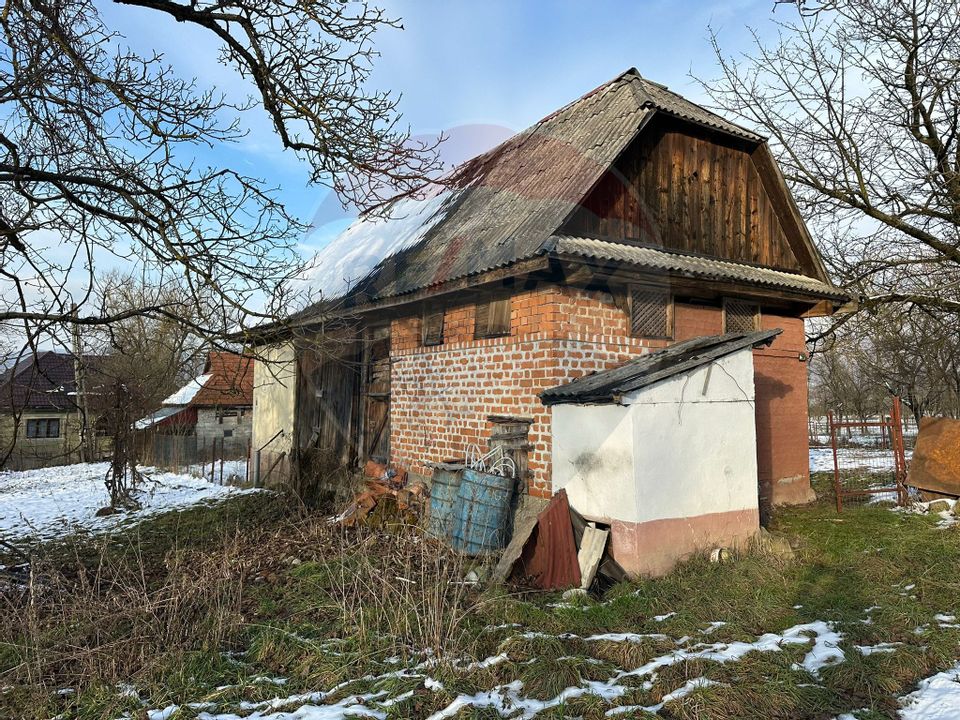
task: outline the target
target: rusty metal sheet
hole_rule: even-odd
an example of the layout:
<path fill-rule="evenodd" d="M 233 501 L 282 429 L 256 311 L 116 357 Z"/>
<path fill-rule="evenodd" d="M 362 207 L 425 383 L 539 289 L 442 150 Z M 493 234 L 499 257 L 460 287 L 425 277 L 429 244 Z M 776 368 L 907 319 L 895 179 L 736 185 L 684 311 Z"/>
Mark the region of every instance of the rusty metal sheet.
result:
<path fill-rule="evenodd" d="M 916 444 L 909 470 L 907 485 L 928 491 L 953 496 L 960 496 L 960 420 L 941 418 L 923 418 L 920 422 Z"/>
<path fill-rule="evenodd" d="M 579 587 L 581 579 L 577 548 L 575 543 L 568 499 L 565 490 L 561 489 L 551 500 L 549 504 L 537 517 L 537 523 L 525 545 L 518 561 L 514 567 L 513 579 L 526 585 L 543 589 L 559 589 Z"/>

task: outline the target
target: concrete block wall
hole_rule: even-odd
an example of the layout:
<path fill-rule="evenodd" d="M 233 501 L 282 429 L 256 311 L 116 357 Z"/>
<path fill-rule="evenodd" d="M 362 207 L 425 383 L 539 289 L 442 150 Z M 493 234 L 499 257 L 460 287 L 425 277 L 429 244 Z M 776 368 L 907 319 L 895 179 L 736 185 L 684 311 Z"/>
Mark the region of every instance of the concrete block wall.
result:
<path fill-rule="evenodd" d="M 213 407 L 198 408 L 196 430 L 198 446 L 211 447 L 214 440 L 219 444 L 223 440 L 225 447 L 233 449 L 241 449 L 245 451 L 251 439 L 253 426 L 252 420 L 253 416 L 252 408 L 225 408 L 224 410 L 237 413 L 233 415 L 226 414 Z"/>

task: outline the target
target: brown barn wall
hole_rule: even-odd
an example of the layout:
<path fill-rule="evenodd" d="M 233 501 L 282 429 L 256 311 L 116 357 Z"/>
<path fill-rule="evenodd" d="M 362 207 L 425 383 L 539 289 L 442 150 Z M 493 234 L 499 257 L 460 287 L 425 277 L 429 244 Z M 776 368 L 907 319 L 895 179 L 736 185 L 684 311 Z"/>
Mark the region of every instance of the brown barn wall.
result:
<path fill-rule="evenodd" d="M 603 177 L 565 227 L 565 233 L 631 239 L 665 248 L 752 263 L 794 272 L 802 271 L 752 158 L 746 150 L 733 144 L 722 144 L 715 139 L 660 126 L 644 134 Z"/>

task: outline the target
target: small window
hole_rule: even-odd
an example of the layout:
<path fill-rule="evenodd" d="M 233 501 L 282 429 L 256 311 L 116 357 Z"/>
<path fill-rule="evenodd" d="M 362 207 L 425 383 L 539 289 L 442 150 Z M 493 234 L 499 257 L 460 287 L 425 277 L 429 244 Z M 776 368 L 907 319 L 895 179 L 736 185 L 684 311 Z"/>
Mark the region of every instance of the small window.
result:
<path fill-rule="evenodd" d="M 443 344 L 444 314 L 443 310 L 434 311 L 424 312 L 422 323 L 422 345 L 427 346 Z"/>
<path fill-rule="evenodd" d="M 510 325 L 511 305 L 510 298 L 499 300 L 491 300 L 476 304 L 475 333 L 475 338 L 485 338 L 501 336 L 510 334 Z"/>
<path fill-rule="evenodd" d="M 760 310 L 759 305 L 742 300 L 726 298 L 724 302 L 724 333 L 749 333 L 759 330 L 760 324 Z"/>
<path fill-rule="evenodd" d="M 26 434 L 27 438 L 60 438 L 60 420 L 57 418 L 46 418 L 44 419 L 28 419 L 26 422 Z"/>
<path fill-rule="evenodd" d="M 233 430 L 231 429 L 227 429 L 223 430 L 223 437 L 228 438 L 232 437 L 233 435 Z"/>
<path fill-rule="evenodd" d="M 673 334 L 672 309 L 672 299 L 669 291 L 663 289 L 637 286 L 633 286 L 630 292 L 630 306 L 631 332 L 634 337 L 657 338 L 670 338 Z"/>

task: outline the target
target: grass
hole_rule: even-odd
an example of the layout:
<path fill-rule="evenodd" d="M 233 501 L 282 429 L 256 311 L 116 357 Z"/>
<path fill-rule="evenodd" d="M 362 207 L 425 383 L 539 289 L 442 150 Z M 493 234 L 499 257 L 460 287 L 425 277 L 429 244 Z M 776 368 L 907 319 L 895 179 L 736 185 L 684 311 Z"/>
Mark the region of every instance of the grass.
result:
<path fill-rule="evenodd" d="M 240 706 L 300 692 L 336 690 L 315 702 L 353 704 L 353 696 L 380 692 L 403 699 L 383 709 L 390 718 L 426 717 L 457 698 L 520 680 L 524 697 L 549 701 L 567 688 L 603 681 L 676 650 L 678 638 L 690 637 L 684 648 L 700 643 L 754 642 L 760 635 L 817 620 L 831 621 L 843 637 L 844 662 L 823 669 L 818 679 L 798 667 L 811 645 L 787 645 L 779 652 L 752 652 L 733 663 L 691 658 L 621 682 L 628 690 L 612 702 L 586 693 L 545 710 L 538 717 L 602 718 L 612 705 L 652 706 L 693 678 L 705 677 L 714 682 L 668 703 L 660 713 L 675 718 L 826 718 L 864 708 L 861 718 L 895 717 L 898 696 L 910 692 L 919 680 L 960 661 L 960 631 L 935 622 L 936 613 L 959 614 L 960 530 L 936 528 L 936 518 L 862 505 L 837 514 L 827 491 L 823 503 L 778 512 L 772 530 L 791 539 L 795 556 L 783 558 L 757 551 L 740 553 L 723 565 L 695 557 L 667 577 L 616 586 L 601 598 L 570 606 L 553 593 L 522 593 L 461 583 L 470 562 L 401 525 L 347 532 L 276 496 L 242 496 L 216 506 L 159 516 L 110 537 L 74 537 L 63 543 L 33 548 L 34 584 L 30 593 L 0 595 L 0 717 L 110 718 L 174 704 L 212 703 L 222 712 L 250 713 Z M 426 689 L 420 676 L 395 672 L 432 658 L 428 674 L 443 686 Z M 592 634 L 622 632 L 650 635 L 631 642 L 588 640 Z M 894 652 L 862 655 L 853 647 L 899 642 Z M 493 708 L 463 709 L 457 717 L 500 717 Z M 501 654 L 508 659 L 479 668 L 469 661 Z M 181 708 L 170 720 L 195 716 L 201 709 Z M 705 632 L 715 620 L 727 623 Z M 658 623 L 653 616 L 674 613 Z"/>

